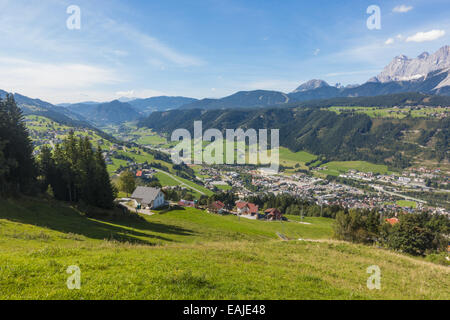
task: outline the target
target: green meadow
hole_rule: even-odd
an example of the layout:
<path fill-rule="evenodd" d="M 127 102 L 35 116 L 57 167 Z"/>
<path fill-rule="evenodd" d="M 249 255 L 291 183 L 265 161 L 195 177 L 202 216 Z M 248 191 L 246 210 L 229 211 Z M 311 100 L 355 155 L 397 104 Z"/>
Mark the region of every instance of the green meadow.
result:
<path fill-rule="evenodd" d="M 448 108 L 443 107 L 439 107 L 413 108 L 409 107 L 397 108 L 391 108 L 369 107 L 360 107 L 356 106 L 354 107 L 335 106 L 327 109 L 338 114 L 345 112 L 352 112 L 366 114 L 372 118 L 392 118 L 401 119 L 405 118 L 409 115 L 414 118 L 425 118 L 429 117 L 433 114 L 444 114 L 449 112 Z"/>
<path fill-rule="evenodd" d="M 389 173 L 388 167 L 385 165 L 378 165 L 374 164 L 364 161 L 345 161 L 341 162 L 337 161 L 333 161 L 325 164 L 320 167 L 326 167 L 326 169 L 320 172 L 331 175 L 338 176 L 343 173 L 347 173 L 348 171 L 353 169 L 362 172 L 370 172 L 378 174 L 384 174 Z"/>
<path fill-rule="evenodd" d="M 249 299 L 449 299 L 449 269 L 423 260 L 376 248 L 332 240 L 332 220 L 321 218 L 305 218 L 306 224 L 299 223 L 298 217 L 291 222 L 267 222 L 250 220 L 233 216 L 218 216 L 195 209 L 156 212 L 155 215 L 138 218 L 90 218 L 82 212 L 66 204 L 44 199 L 39 200 L 24 198 L 15 200 L 0 200 L 0 299 Z M 381 290 L 369 290 L 366 285 L 369 275 L 365 272 L 371 265 L 378 265 L 382 271 Z M 65 272 L 69 266 L 78 266 L 81 271 L 81 290 L 69 290 L 66 285 L 69 275 Z M 293 241 L 280 241 L 275 232 L 283 233 Z M 298 237 L 309 241 L 297 241 Z"/>

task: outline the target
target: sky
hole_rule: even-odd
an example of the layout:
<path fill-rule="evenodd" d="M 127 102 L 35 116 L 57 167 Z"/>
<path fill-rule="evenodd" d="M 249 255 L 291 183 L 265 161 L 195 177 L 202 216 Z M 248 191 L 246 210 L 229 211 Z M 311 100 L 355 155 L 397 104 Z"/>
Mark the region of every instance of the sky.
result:
<path fill-rule="evenodd" d="M 241 91 L 261 89 L 291 92 L 302 83 L 311 79 L 323 79 L 332 85 L 363 83 L 380 72 L 394 57 L 403 54 L 413 58 L 425 51 L 432 53 L 450 42 L 450 2 L 446 0 L 387 1 L 373 0 L 311 1 L 295 0 L 141 0 L 122 1 L 114 0 L 0 0 L 0 89 L 55 103 L 89 101 L 109 101 L 123 97 L 147 97 L 163 95 L 203 98 L 219 98 Z M 368 28 L 367 21 L 373 14 L 366 11 L 372 4 L 380 9 L 380 29 Z M 77 29 L 76 11 L 67 10 L 74 6 L 79 8 L 80 25 Z"/>

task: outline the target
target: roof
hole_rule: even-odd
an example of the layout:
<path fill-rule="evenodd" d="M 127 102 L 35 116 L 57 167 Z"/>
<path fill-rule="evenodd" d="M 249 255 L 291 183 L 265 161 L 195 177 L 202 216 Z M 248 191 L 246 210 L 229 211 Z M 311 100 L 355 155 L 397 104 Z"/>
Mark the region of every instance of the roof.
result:
<path fill-rule="evenodd" d="M 259 211 L 259 207 L 256 205 L 252 203 L 244 202 L 237 202 L 236 205 L 238 209 L 242 209 L 246 207 L 249 209 L 250 213 L 257 213 Z"/>
<path fill-rule="evenodd" d="M 149 204 L 153 201 L 154 201 L 161 191 L 161 189 L 157 188 L 145 187 L 141 187 L 141 186 L 136 188 L 131 197 L 132 198 L 141 200 L 141 202 L 145 204 Z"/>
<path fill-rule="evenodd" d="M 212 203 L 211 206 L 214 210 L 215 209 L 219 210 L 224 208 L 225 206 L 225 204 L 220 201 L 216 201 Z"/>
<path fill-rule="evenodd" d="M 190 201 L 181 199 L 178 203 L 178 205 L 183 206 L 191 207 L 195 207 L 195 203 L 194 201 Z"/>
<path fill-rule="evenodd" d="M 277 214 L 275 213 L 281 214 L 281 212 L 276 208 L 270 208 L 266 210 L 265 213 L 272 214 Z"/>
<path fill-rule="evenodd" d="M 142 171 L 138 171 L 137 170 L 136 177 L 142 177 L 143 172 Z"/>
<path fill-rule="evenodd" d="M 392 218 L 390 219 L 386 219 L 385 221 L 392 225 L 394 225 L 398 223 L 399 223 L 399 219 L 397 218 Z"/>

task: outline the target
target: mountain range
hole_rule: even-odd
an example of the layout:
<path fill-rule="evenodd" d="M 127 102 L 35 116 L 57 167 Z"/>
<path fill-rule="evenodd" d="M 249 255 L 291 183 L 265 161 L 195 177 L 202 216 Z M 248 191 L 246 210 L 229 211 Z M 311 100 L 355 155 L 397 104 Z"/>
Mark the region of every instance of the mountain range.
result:
<path fill-rule="evenodd" d="M 423 53 L 413 60 L 403 56 L 395 57 L 391 63 L 376 77 L 370 79 L 362 85 L 336 86 L 329 85 L 326 81 L 317 79 L 311 80 L 301 85 L 292 92 L 287 94 L 282 92 L 261 90 L 251 91 L 242 91 L 221 99 L 204 99 L 182 106 L 181 109 L 212 109 L 260 107 L 282 105 L 288 103 L 343 97 L 359 97 L 384 95 L 408 92 L 417 92 L 434 95 L 450 95 L 450 46 L 443 46 L 435 54 Z"/>
<path fill-rule="evenodd" d="M 286 93 L 266 90 L 240 91 L 232 95 L 218 99 L 198 99 L 183 97 L 172 97 L 164 96 L 141 99 L 126 98 L 109 102 L 87 102 L 72 104 L 67 103 L 56 105 L 37 99 L 32 99 L 17 93 L 13 95 L 25 114 L 38 114 L 52 116 L 54 120 L 90 122 L 97 125 L 101 125 L 131 121 L 143 118 L 156 111 L 164 111 L 176 109 L 222 109 L 245 108 L 278 107 L 309 102 L 316 105 L 318 100 L 327 100 L 340 98 L 351 103 L 348 99 L 405 93 L 420 93 L 430 95 L 450 96 L 450 46 L 446 45 L 433 54 L 425 52 L 413 59 L 403 56 L 395 57 L 392 61 L 380 74 L 361 85 L 338 86 L 331 86 L 326 81 L 318 79 L 311 80 L 301 85 L 291 93 Z M 0 98 L 8 94 L 0 89 Z"/>

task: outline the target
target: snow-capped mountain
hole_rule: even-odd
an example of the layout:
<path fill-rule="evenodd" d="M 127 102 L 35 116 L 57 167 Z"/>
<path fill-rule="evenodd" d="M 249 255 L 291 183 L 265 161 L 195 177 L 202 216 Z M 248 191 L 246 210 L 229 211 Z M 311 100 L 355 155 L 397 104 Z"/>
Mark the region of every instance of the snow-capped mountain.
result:
<path fill-rule="evenodd" d="M 418 56 L 417 58 L 411 59 L 404 55 L 397 56 L 393 60 L 378 76 L 368 81 L 372 82 L 379 82 L 384 83 L 394 81 L 404 81 L 417 80 L 425 77 L 430 73 L 434 71 L 450 68 L 450 46 L 446 45 L 433 54 L 425 52 Z"/>

